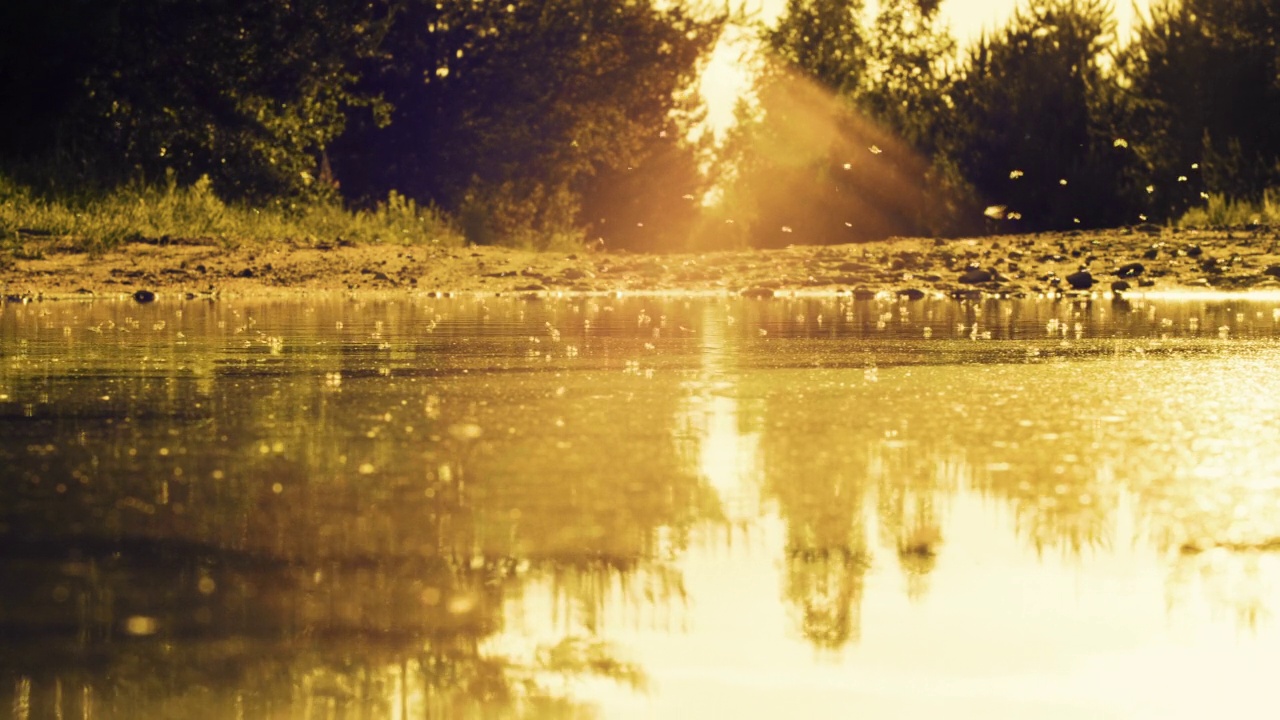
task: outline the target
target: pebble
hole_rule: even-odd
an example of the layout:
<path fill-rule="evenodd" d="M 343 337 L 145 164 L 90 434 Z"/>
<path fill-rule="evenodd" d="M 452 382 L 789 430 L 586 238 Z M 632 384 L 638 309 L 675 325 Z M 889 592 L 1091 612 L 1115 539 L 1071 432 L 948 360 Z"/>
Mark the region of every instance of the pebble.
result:
<path fill-rule="evenodd" d="M 1146 269 L 1144 265 L 1140 263 L 1135 262 L 1123 265 L 1119 267 L 1116 274 L 1121 278 L 1126 278 L 1135 277 L 1142 274 Z"/>
<path fill-rule="evenodd" d="M 132 297 L 137 303 L 148 303 L 153 302 L 156 298 L 156 294 L 149 290 L 142 289 L 135 292 Z"/>
<path fill-rule="evenodd" d="M 1065 280 L 1074 290 L 1088 290 L 1094 285 L 1094 279 L 1091 273 L 1087 271 L 1080 271 L 1066 276 Z"/>
<path fill-rule="evenodd" d="M 977 284 L 991 281 L 993 277 L 989 271 L 978 268 L 970 268 L 961 274 L 958 279 L 960 283 L 969 284 Z"/>

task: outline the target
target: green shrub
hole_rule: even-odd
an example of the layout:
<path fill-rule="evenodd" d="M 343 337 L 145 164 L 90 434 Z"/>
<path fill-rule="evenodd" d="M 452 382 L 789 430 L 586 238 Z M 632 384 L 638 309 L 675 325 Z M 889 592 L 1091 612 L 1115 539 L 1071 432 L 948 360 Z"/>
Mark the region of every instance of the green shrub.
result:
<path fill-rule="evenodd" d="M 261 208 L 222 201 L 215 193 L 207 175 L 188 185 L 180 185 L 171 173 L 163 186 L 134 183 L 107 192 L 39 193 L 0 174 L 0 241 L 14 247 L 22 238 L 50 238 L 85 251 L 103 251 L 127 241 L 161 241 L 175 238 L 212 240 L 229 246 L 244 242 L 286 241 L 308 243 L 343 241 L 382 243 L 462 245 L 461 237 L 440 213 L 394 192 L 370 210 L 347 210 L 335 201 L 297 201 L 277 200 Z"/>
<path fill-rule="evenodd" d="M 1263 193 L 1261 198 L 1258 202 L 1236 199 L 1230 199 L 1220 193 L 1209 193 L 1204 205 L 1190 208 L 1178 221 L 1180 227 L 1209 227 L 1259 225 L 1280 225 L 1280 188 L 1268 188 Z"/>

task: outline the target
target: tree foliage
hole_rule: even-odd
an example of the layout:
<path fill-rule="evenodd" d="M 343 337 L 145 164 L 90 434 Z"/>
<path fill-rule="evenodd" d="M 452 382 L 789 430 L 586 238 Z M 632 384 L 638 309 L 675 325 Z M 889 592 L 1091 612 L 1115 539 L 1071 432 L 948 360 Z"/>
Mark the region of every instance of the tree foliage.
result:
<path fill-rule="evenodd" d="M 384 97 L 394 109 L 388 125 L 367 114 L 353 122 L 353 131 L 335 147 L 335 165 L 345 191 L 352 196 L 378 196 L 393 188 L 458 212 L 469 238 L 481 242 L 526 234 L 539 236 L 576 230 L 583 201 L 591 203 L 591 223 L 618 211 L 593 182 L 617 180 L 679 146 L 694 107 L 689 94 L 700 63 L 719 33 L 719 19 L 698 19 L 684 6 L 602 0 L 480 0 L 473 2 L 402 1 L 390 4 L 394 20 L 380 57 L 365 66 L 361 90 Z"/>
<path fill-rule="evenodd" d="M 1114 77 L 1104 70 L 1103 56 L 1114 44 L 1114 22 L 1103 0 L 1029 0 L 1003 29 L 971 46 L 959 77 L 950 91 L 956 121 L 950 125 L 943 142 L 945 152 L 953 158 L 961 173 L 987 202 L 1006 206 L 1019 227 L 1038 230 L 1084 226 L 1104 226 L 1127 220 L 1120 197 L 1126 149 L 1117 145 L 1107 98 L 1113 96 Z"/>
<path fill-rule="evenodd" d="M 1122 65 L 1128 81 L 1127 95 L 1131 108 L 1130 122 L 1145 175 L 1167 210 L 1177 213 L 1199 200 L 1198 193 L 1205 190 L 1257 201 L 1267 187 L 1280 186 L 1280 36 L 1280 5 L 1270 0 L 1158 0 L 1138 28 L 1138 37 L 1124 55 Z"/>
<path fill-rule="evenodd" d="M 52 126 L 40 139 L 48 150 L 72 157 L 91 172 L 113 182 L 140 177 L 158 181 L 171 172 L 186 184 L 208 173 L 219 193 L 227 197 L 278 196 L 304 192 L 318 177 L 322 150 L 343 128 L 345 106 L 367 100 L 351 92 L 353 61 L 377 47 L 381 26 L 361 0 L 188 0 L 135 0 L 98 3 L 52 0 L 50 8 L 27 18 L 36 33 L 55 33 L 64 45 L 80 38 L 86 44 L 66 63 L 45 63 L 44 73 L 57 81 L 56 105 L 45 109 Z M 11 52 L 38 57 L 46 52 L 29 40 L 19 43 Z M 18 103 L 40 103 L 38 94 L 18 92 Z M 57 30 L 64 19 L 68 30 Z"/>
<path fill-rule="evenodd" d="M 934 233 L 962 226 L 955 219 L 963 184 L 949 168 L 931 160 L 944 118 L 947 63 L 955 45 L 949 34 L 935 25 L 936 3 L 893 0 L 880 3 L 877 15 L 869 23 L 862 0 L 791 0 L 777 26 L 762 33 L 768 53 L 757 76 L 754 109 L 742 112 L 742 121 L 726 145 L 725 161 L 732 179 L 725 183 L 725 211 L 748 243 L 756 245 L 870 240 L 895 235 Z"/>

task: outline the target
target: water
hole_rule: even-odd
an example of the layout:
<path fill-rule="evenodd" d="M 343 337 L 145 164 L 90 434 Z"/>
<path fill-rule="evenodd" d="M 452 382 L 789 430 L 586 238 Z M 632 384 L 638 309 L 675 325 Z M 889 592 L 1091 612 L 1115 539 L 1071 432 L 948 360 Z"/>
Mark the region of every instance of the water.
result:
<path fill-rule="evenodd" d="M 626 297 L 562 300 L 478 298 L 270 302 L 44 303 L 0 307 L 0 714 L 23 718 L 669 717 L 1081 718 L 1264 717 L 1280 655 L 1280 311 L 1269 301 L 1009 302 L 685 299 Z"/>

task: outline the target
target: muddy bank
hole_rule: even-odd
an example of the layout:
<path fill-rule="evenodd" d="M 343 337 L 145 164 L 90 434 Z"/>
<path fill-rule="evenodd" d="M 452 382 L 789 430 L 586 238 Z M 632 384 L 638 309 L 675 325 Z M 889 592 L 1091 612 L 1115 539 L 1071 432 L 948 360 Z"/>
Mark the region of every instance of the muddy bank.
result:
<path fill-rule="evenodd" d="M 61 248 L 55 243 L 28 242 L 18 253 L 0 257 L 0 292 L 7 300 L 130 296 L 143 291 L 139 297 L 279 296 L 339 291 L 409 291 L 442 293 L 637 292 L 684 291 L 766 296 L 789 292 L 973 296 L 983 294 L 1025 296 L 1056 292 L 1130 292 L 1211 289 L 1232 291 L 1280 288 L 1280 234 L 1272 229 L 1225 231 L 1175 231 L 1150 227 L 1098 232 L 1077 232 L 946 240 L 900 239 L 866 244 L 716 252 L 703 254 L 541 253 L 490 247 L 446 248 L 419 245 L 243 246 L 231 249 L 199 241 L 159 244 L 131 243 L 97 256 Z"/>

